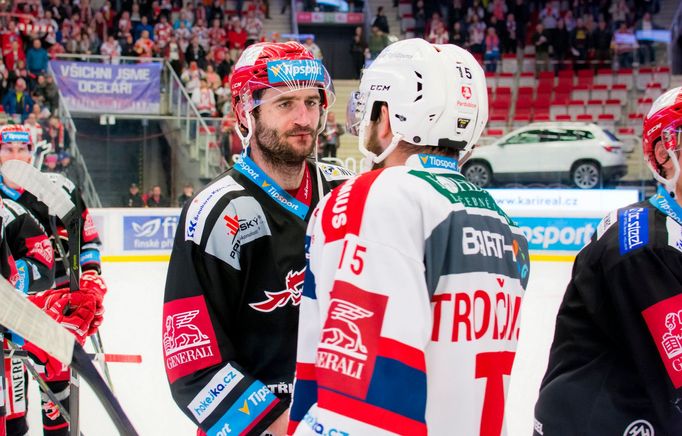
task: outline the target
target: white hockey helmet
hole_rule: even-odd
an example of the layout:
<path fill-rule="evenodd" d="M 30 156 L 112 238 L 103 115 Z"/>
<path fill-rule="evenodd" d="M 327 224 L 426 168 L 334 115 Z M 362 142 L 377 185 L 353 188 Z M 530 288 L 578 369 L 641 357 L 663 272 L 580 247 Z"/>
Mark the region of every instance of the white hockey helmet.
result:
<path fill-rule="evenodd" d="M 451 44 L 431 44 L 422 39 L 408 39 L 393 43 L 384 49 L 370 67 L 363 72 L 359 90 L 351 95 L 347 110 L 347 126 L 349 132 L 359 136 L 359 149 L 365 157 L 375 163 L 383 161 L 402 140 L 414 145 L 448 147 L 465 153 L 471 151 L 476 144 L 488 120 L 488 98 L 484 71 L 470 52 Z M 389 121 L 394 136 L 390 145 L 378 156 L 365 148 L 366 130 L 378 114 L 372 114 L 376 102 L 384 102 L 388 104 Z"/>

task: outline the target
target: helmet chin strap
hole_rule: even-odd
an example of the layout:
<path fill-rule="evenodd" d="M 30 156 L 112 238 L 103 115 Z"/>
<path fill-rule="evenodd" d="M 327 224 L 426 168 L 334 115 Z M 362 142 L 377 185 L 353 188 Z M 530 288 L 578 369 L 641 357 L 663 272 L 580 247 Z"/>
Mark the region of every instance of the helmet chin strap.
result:
<path fill-rule="evenodd" d="M 673 176 L 667 179 L 661 176 L 656 169 L 652 166 L 650 162 L 647 162 L 648 165 L 653 174 L 654 178 L 666 188 L 667 192 L 670 192 L 671 197 L 676 198 L 676 192 L 677 184 L 680 174 L 680 166 L 678 161 L 678 157 L 673 150 L 667 150 L 670 159 L 674 168 Z"/>
<path fill-rule="evenodd" d="M 253 128 L 252 117 L 251 112 L 247 112 L 246 120 L 247 126 L 247 131 L 246 135 L 243 134 L 241 129 L 238 124 L 235 129 L 237 134 L 241 141 L 242 146 L 244 151 L 248 151 L 247 150 L 250 144 L 250 140 L 252 136 L 253 132 Z"/>
<path fill-rule="evenodd" d="M 360 165 L 360 173 L 364 173 L 368 171 L 372 170 L 373 164 L 377 164 L 382 162 L 395 150 L 399 143 L 403 138 L 403 136 L 399 134 L 394 134 L 388 146 L 378 155 L 366 148 L 365 143 L 365 131 L 368 124 L 362 123 L 359 128 L 358 137 L 359 135 L 359 151 L 363 154 L 364 158 Z"/>

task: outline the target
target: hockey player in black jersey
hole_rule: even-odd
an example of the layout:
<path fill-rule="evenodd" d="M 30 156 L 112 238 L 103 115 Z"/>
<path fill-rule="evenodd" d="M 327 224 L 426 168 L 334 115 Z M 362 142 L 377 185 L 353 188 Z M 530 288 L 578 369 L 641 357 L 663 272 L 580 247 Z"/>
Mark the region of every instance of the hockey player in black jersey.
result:
<path fill-rule="evenodd" d="M 534 435 L 553 436 L 602 435 L 632 436 L 637 435 L 682 435 L 682 201 L 682 180 L 680 176 L 682 137 L 682 88 L 675 88 L 657 98 L 644 121 L 643 153 L 659 185 L 656 194 L 649 199 L 612 212 L 602 220 L 590 242 L 577 256 L 570 281 L 557 316 L 556 329 L 547 371 L 542 382 L 535 410 Z"/>
<path fill-rule="evenodd" d="M 47 313 L 72 331 L 81 343 L 90 335 L 95 333 L 103 319 L 103 297 L 106 292 L 106 286 L 100 275 L 99 237 L 86 208 L 83 215 L 82 249 L 80 255 L 82 272 L 79 292 L 71 293 L 68 287 L 68 278 L 60 258 L 56 256 L 57 251 L 48 239 L 38 241 L 36 235 L 18 235 L 19 230 L 15 230 L 16 224 L 8 219 L 7 238 L 19 271 L 19 288 L 29 293 L 29 298 Z M 8 213 L 16 214 L 22 211 L 31 215 L 39 222 L 34 224 L 42 228 L 53 244 L 61 243 L 61 237 L 66 234 L 59 220 L 49 214 L 48 207 L 37 199 L 34 195 L 9 181 L 0 179 L 0 197 L 8 201 Z M 24 126 L 9 125 L 0 128 L 0 164 L 15 159 L 30 162 L 32 147 L 30 133 Z M 45 377 L 51 390 L 61 399 L 64 406 L 68 411 L 69 385 L 69 370 L 34 345 L 28 344 L 23 347 L 32 354 L 35 359 L 47 368 Z M 48 436 L 68 435 L 68 425 L 55 406 L 46 398 L 41 398 L 42 404 L 44 434 Z M 25 398 L 23 405 L 16 403 L 7 419 L 8 435 L 24 435 L 28 428 L 25 415 Z M 65 190 L 76 196 L 75 186 L 62 176 L 55 175 Z M 41 256 L 45 269 L 48 262 L 54 270 L 47 273 L 33 263 Z M 21 248 L 27 241 L 31 244 L 30 252 Z M 44 278 L 36 283 L 40 275 L 49 274 L 48 284 Z M 54 290 L 50 288 L 55 277 Z"/>
<path fill-rule="evenodd" d="M 305 272 L 304 239 L 307 222 L 317 202 L 335 183 L 348 177 L 349 173 L 341 168 L 307 160 L 315 148 L 317 136 L 325 124 L 326 113 L 335 96 L 326 69 L 297 42 L 256 44 L 246 49 L 235 66 L 231 81 L 233 105 L 245 151 L 235 165 L 199 192 L 183 209 L 174 244 L 166 283 L 163 314 L 163 346 L 166 371 L 173 397 L 182 411 L 208 435 L 231 434 L 285 434 L 294 373 L 299 306 Z"/>

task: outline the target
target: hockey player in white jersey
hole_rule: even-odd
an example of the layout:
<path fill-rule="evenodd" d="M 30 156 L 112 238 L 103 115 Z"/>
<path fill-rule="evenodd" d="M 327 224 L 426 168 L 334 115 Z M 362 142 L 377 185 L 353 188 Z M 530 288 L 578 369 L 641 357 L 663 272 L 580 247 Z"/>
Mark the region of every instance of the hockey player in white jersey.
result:
<path fill-rule="evenodd" d="M 348 107 L 349 131 L 359 133 L 359 147 L 374 170 L 350 180 L 326 196 L 314 212 L 307 231 L 308 263 L 300 311 L 296 379 L 288 433 L 298 435 L 369 435 L 392 434 L 421 435 L 504 435 L 504 403 L 519 333 L 519 310 L 529 274 L 528 241 L 487 192 L 469 183 L 458 171 L 458 162 L 472 151 L 488 119 L 487 91 L 483 70 L 470 53 L 454 45 L 434 45 L 419 39 L 398 41 L 385 49 L 361 77 L 360 90 L 353 95 Z"/>

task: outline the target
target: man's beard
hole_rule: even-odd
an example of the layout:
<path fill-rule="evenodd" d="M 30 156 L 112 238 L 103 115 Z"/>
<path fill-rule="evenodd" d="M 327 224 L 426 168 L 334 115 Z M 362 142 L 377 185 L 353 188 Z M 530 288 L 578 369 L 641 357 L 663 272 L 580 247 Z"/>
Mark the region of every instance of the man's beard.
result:
<path fill-rule="evenodd" d="M 274 166 L 294 168 L 298 169 L 303 161 L 312 153 L 315 147 L 315 130 L 311 128 L 298 128 L 287 131 L 281 134 L 275 129 L 268 128 L 260 123 L 256 123 L 255 134 L 258 146 L 264 159 Z M 308 134 L 311 138 L 310 145 L 303 150 L 299 150 L 287 143 L 287 138 L 294 135 Z"/>

